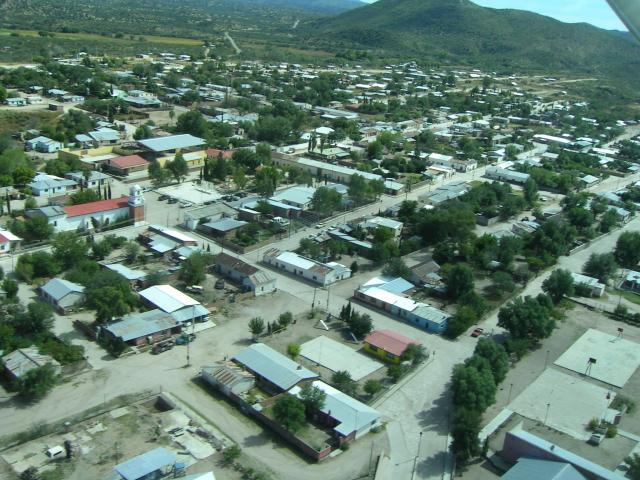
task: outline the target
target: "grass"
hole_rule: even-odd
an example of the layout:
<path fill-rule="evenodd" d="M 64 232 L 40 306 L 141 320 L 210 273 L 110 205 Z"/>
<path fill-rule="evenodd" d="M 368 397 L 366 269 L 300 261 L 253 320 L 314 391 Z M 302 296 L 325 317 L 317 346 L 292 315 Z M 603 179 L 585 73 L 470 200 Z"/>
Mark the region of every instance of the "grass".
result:
<path fill-rule="evenodd" d="M 202 40 L 186 38 L 161 36 L 145 35 L 135 36 L 134 40 L 125 35 L 121 38 L 110 37 L 96 34 L 84 33 L 69 33 L 55 32 L 53 38 L 72 40 L 95 41 L 122 43 L 129 43 L 132 41 L 140 41 L 137 39 L 142 38 L 146 42 L 172 45 L 193 46 L 202 46 Z M 23 37 L 39 37 L 38 31 L 32 30 L 20 30 L 0 29 L 0 36 L 8 36 L 12 33 L 16 33 Z"/>
<path fill-rule="evenodd" d="M 615 295 L 618 296 L 620 295 L 627 300 L 635 304 L 640 305 L 640 297 L 639 295 L 629 291 L 616 289 L 612 291 L 611 290 L 611 295 Z"/>
<path fill-rule="evenodd" d="M 0 132 L 9 132 L 18 131 L 35 128 L 36 129 L 42 128 L 42 126 L 51 124 L 60 114 L 55 112 L 41 111 L 26 111 L 0 110 Z"/>

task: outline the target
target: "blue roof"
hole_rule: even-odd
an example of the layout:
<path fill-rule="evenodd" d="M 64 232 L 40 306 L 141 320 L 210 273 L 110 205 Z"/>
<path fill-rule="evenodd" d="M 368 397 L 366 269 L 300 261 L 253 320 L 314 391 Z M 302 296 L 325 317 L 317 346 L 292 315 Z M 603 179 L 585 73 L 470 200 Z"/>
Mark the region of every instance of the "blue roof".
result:
<path fill-rule="evenodd" d="M 223 218 L 210 222 L 204 224 L 204 226 L 217 231 L 226 232 L 237 229 L 244 226 L 248 224 L 248 222 L 234 219 L 232 218 Z"/>
<path fill-rule="evenodd" d="M 405 292 L 414 288 L 414 285 L 401 277 L 398 277 L 384 284 L 379 286 L 379 288 L 394 293 L 400 294 Z"/>
<path fill-rule="evenodd" d="M 189 134 L 180 134 L 182 135 L 177 135 L 141 140 L 138 143 L 144 147 L 155 152 L 162 152 L 172 150 L 201 146 L 205 144 L 204 140 Z"/>
<path fill-rule="evenodd" d="M 506 474 L 501 477 L 502 480 L 586 480 L 586 477 L 581 474 L 571 465 L 567 463 L 536 459 L 532 458 L 521 458 L 516 465 L 511 468 Z"/>
<path fill-rule="evenodd" d="M 160 447 L 140 455 L 120 464 L 115 467 L 116 472 L 125 480 L 137 480 L 165 467 L 172 466 L 176 460 L 176 456 L 164 448 Z"/>
<path fill-rule="evenodd" d="M 178 326 L 177 321 L 170 315 L 158 309 L 147 311 L 147 312 L 134 314 L 123 317 L 120 321 L 108 325 L 105 329 L 113 334 L 116 338 L 120 338 L 125 342 L 150 335 L 170 329 Z"/>

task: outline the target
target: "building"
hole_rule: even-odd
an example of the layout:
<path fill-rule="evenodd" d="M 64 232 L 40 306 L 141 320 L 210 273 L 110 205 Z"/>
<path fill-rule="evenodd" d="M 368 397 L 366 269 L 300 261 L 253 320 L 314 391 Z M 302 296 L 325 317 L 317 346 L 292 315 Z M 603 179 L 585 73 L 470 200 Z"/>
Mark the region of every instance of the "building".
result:
<path fill-rule="evenodd" d="M 168 338 L 173 334 L 179 332 L 181 327 L 171 315 L 159 309 L 155 309 L 146 312 L 130 314 L 107 326 L 101 328 L 101 334 L 104 334 L 114 339 L 119 339 L 132 346 L 139 346 L 147 344 L 151 344 Z"/>
<path fill-rule="evenodd" d="M 433 288 L 441 287 L 443 284 L 443 280 L 439 273 L 441 269 L 440 265 L 436 262 L 432 260 L 427 260 L 410 268 L 411 272 L 410 281 L 416 285 L 421 287 L 426 286 Z"/>
<path fill-rule="evenodd" d="M 150 225 L 148 231 L 138 237 L 139 241 L 156 254 L 167 255 L 183 247 L 197 247 L 197 240 L 177 230 L 171 229 L 156 225 Z"/>
<path fill-rule="evenodd" d="M 319 380 L 312 381 L 313 386 L 323 391 L 326 395 L 324 404 L 320 410 L 322 421 L 333 429 L 334 435 L 338 440 L 340 445 L 359 438 L 367 433 L 373 428 L 379 425 L 381 414 L 372 408 L 327 384 Z M 301 386 L 295 386 L 289 391 L 293 395 L 299 396 L 301 391 Z"/>
<path fill-rule="evenodd" d="M 376 330 L 369 334 L 364 340 L 364 350 L 380 358 L 381 360 L 392 363 L 400 363 L 402 355 L 409 345 L 414 344 L 419 346 L 419 342 L 396 332 L 389 330 Z"/>
<path fill-rule="evenodd" d="M 638 293 L 640 293 L 640 272 L 634 271 L 632 270 L 628 270 L 626 275 L 623 281 L 620 286 L 620 288 Z M 0 236 L 2 233 L 0 231 Z"/>
<path fill-rule="evenodd" d="M 44 153 L 51 153 L 56 152 L 63 148 L 63 144 L 61 142 L 53 140 L 47 137 L 43 136 L 38 136 L 25 142 L 25 150 L 31 150 L 36 151 Z"/>
<path fill-rule="evenodd" d="M 114 470 L 117 475 L 117 480 L 152 480 L 164 478 L 172 472 L 177 459 L 175 455 L 162 447 L 160 447 L 142 454 L 115 466 Z"/>
<path fill-rule="evenodd" d="M 267 294 L 276 290 L 276 278 L 270 274 L 239 259 L 225 253 L 221 253 L 216 256 L 215 267 L 216 272 L 224 276 L 241 285 L 245 290 L 254 292 L 256 296 Z"/>
<path fill-rule="evenodd" d="M 255 377 L 232 362 L 226 361 L 215 362 L 212 366 L 201 367 L 201 378 L 226 396 L 239 395 L 248 392 L 255 384 Z"/>
<path fill-rule="evenodd" d="M 210 221 L 202 224 L 197 228 L 204 233 L 213 237 L 224 238 L 230 238 L 235 236 L 239 230 L 248 225 L 248 222 L 231 218 L 219 218 L 221 219 Z"/>
<path fill-rule="evenodd" d="M 110 264 L 104 265 L 107 269 L 114 271 L 126 279 L 134 286 L 141 286 L 147 277 L 147 273 L 141 270 L 135 270 L 130 268 L 123 264 L 119 263 Z"/>
<path fill-rule="evenodd" d="M 403 228 L 403 222 L 383 217 L 376 216 L 372 218 L 367 219 L 359 224 L 359 226 L 366 230 L 374 230 L 378 228 L 391 232 L 393 234 L 393 238 L 397 240 L 401 236 Z"/>
<path fill-rule="evenodd" d="M 178 153 L 181 153 L 189 168 L 193 168 L 202 166 L 206 157 L 206 153 L 203 148 L 206 142 L 202 139 L 189 134 L 182 134 L 148 139 L 138 141 L 138 145 L 145 151 L 140 155 L 149 160 L 157 160 L 162 167 L 169 161 L 172 161 Z"/>
<path fill-rule="evenodd" d="M 56 176 L 47 174 L 39 171 L 29 184 L 26 185 L 31 191 L 34 196 L 54 196 L 66 194 L 68 189 L 74 188 L 78 185 L 75 181 L 58 177 Z"/>
<path fill-rule="evenodd" d="M 65 177 L 76 182 L 79 186 L 80 185 L 85 188 L 98 188 L 109 183 L 111 177 L 101 172 L 94 170 L 89 170 L 87 173 L 79 171 L 77 172 L 70 172 L 65 175 Z"/>
<path fill-rule="evenodd" d="M 528 174 L 519 172 L 503 168 L 493 166 L 489 166 L 486 170 L 484 176 L 490 179 L 510 183 L 514 183 L 524 185 L 531 176 Z"/>
<path fill-rule="evenodd" d="M 584 275 L 575 273 L 571 273 L 574 285 L 586 290 L 590 296 L 595 297 L 600 297 L 604 294 L 605 288 L 605 284 L 599 282 L 598 279 Z"/>
<path fill-rule="evenodd" d="M 459 197 L 467 193 L 469 190 L 467 183 L 463 181 L 452 183 L 438 188 L 419 197 L 421 201 L 422 201 L 429 205 L 436 206 L 448 201 Z"/>
<path fill-rule="evenodd" d="M 40 354 L 37 347 L 32 346 L 27 348 L 20 348 L 2 357 L 2 363 L 4 366 L 6 374 L 11 380 L 18 380 L 29 371 L 43 366 L 50 363 L 54 368 L 56 374 L 60 374 L 61 370 L 60 364 L 55 360 L 47 355 Z"/>
<path fill-rule="evenodd" d="M 268 391 L 275 393 L 280 393 L 284 391 L 288 391 L 302 381 L 306 380 L 317 379 L 318 375 L 266 345 L 261 343 L 257 343 L 248 347 L 241 351 L 233 357 L 234 361 L 248 370 L 255 376 L 257 383 Z"/>
<path fill-rule="evenodd" d="M 108 169 L 117 175 L 126 176 L 134 172 L 143 171 L 147 171 L 149 162 L 140 156 L 138 155 L 129 155 L 127 156 L 122 156 L 108 159 L 105 164 Z"/>
<path fill-rule="evenodd" d="M 8 99 L 7 97 L 5 102 L 8 106 L 13 107 L 22 107 L 27 105 L 27 101 L 25 98 L 19 97 L 9 97 Z"/>
<path fill-rule="evenodd" d="M 581 473 L 568 463 L 530 458 L 520 458 L 516 464 L 506 473 L 501 478 L 501 480 L 588 480 Z"/>
<path fill-rule="evenodd" d="M 79 134 L 75 136 L 75 140 L 80 143 L 87 146 L 93 146 L 97 147 L 107 145 L 114 145 L 120 142 L 121 139 L 119 131 L 106 127 L 101 127 L 86 134 Z"/>
<path fill-rule="evenodd" d="M 85 298 L 85 287 L 81 285 L 62 279 L 54 278 L 39 288 L 39 294 L 42 299 L 53 306 L 56 310 L 64 314 L 70 309 L 84 302 Z"/>
<path fill-rule="evenodd" d="M 22 239 L 18 237 L 8 230 L 4 230 L 0 228 L 0 255 L 9 253 L 16 250 L 19 246 Z"/>
<path fill-rule="evenodd" d="M 171 315 L 175 321 L 181 324 L 192 321 L 199 322 L 207 321 L 210 312 L 196 300 L 181 292 L 170 285 L 155 285 L 139 292 L 139 296 L 144 303 Z"/>
<path fill-rule="evenodd" d="M 343 265 L 335 262 L 326 263 L 326 264 L 300 256 L 294 252 L 286 251 L 281 251 L 275 247 L 266 251 L 263 257 L 263 262 L 293 274 L 293 275 L 300 276 L 312 282 L 325 286 L 350 277 L 351 275 L 351 270 Z"/>
<path fill-rule="evenodd" d="M 303 211 L 310 209 L 313 196 L 316 190 L 314 187 L 300 186 L 295 186 L 278 192 L 271 197 L 271 200 L 293 206 Z"/>
<path fill-rule="evenodd" d="M 477 168 L 477 160 L 456 159 L 452 156 L 448 155 L 444 155 L 436 153 L 431 153 L 427 158 L 431 165 L 442 166 L 454 169 L 454 170 L 465 173 Z"/>
<path fill-rule="evenodd" d="M 208 222 L 221 219 L 222 218 L 235 216 L 236 212 L 234 209 L 220 202 L 209 205 L 205 205 L 201 207 L 190 210 L 184 214 L 184 221 L 183 226 L 191 230 L 196 230 L 198 226 L 203 222 Z"/>
<path fill-rule="evenodd" d="M 417 302 L 405 296 L 390 289 L 387 285 L 369 286 L 365 284 L 354 292 L 354 298 L 361 301 L 374 306 L 413 325 L 424 329 L 433 333 L 443 333 L 446 329 L 451 315 L 427 304 L 421 302 Z"/>

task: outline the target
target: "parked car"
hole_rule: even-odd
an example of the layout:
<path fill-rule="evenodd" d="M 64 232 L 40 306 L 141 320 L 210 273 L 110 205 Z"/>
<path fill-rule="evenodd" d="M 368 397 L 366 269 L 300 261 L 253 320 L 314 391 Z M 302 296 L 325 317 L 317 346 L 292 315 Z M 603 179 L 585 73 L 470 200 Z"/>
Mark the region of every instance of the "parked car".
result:
<path fill-rule="evenodd" d="M 470 336 L 475 338 L 480 336 L 483 334 L 484 330 L 483 328 L 477 327 L 479 328 L 475 328 L 471 334 L 472 335 Z"/>
<path fill-rule="evenodd" d="M 196 335 L 192 333 L 190 334 L 183 333 L 177 337 L 175 341 L 176 346 L 177 345 L 186 345 L 184 344 L 190 343 L 195 340 L 196 336 Z"/>
<path fill-rule="evenodd" d="M 225 288 L 225 281 L 222 279 L 220 279 L 215 282 L 215 289 L 221 290 Z"/>
<path fill-rule="evenodd" d="M 158 200 L 163 201 L 168 199 L 169 197 L 165 194 L 161 194 L 158 198 Z"/>
<path fill-rule="evenodd" d="M 173 348 L 175 344 L 173 340 L 166 340 L 155 344 L 152 349 L 152 353 L 154 354 L 158 354 L 171 349 Z"/>

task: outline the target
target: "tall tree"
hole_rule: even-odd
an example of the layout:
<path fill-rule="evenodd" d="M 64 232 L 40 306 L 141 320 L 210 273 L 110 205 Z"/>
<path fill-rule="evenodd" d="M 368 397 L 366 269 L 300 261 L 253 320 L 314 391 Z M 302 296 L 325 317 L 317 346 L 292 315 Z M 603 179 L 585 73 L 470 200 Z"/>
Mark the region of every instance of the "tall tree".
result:
<path fill-rule="evenodd" d="M 514 339 L 527 339 L 536 340 L 549 337 L 555 327 L 555 320 L 551 315 L 548 306 L 544 304 L 537 298 L 527 296 L 525 297 L 520 297 L 500 309 L 498 316 L 498 325 L 508 330 L 511 335 Z"/>
<path fill-rule="evenodd" d="M 620 236 L 617 241 L 614 254 L 618 264 L 625 268 L 635 269 L 640 261 L 640 232 L 636 231 L 625 231 Z"/>
<path fill-rule="evenodd" d="M 542 283 L 542 290 L 547 293 L 554 303 L 558 303 L 566 296 L 572 295 L 574 291 L 574 286 L 572 274 L 568 270 L 558 269 L 553 271 L 549 277 Z"/>

